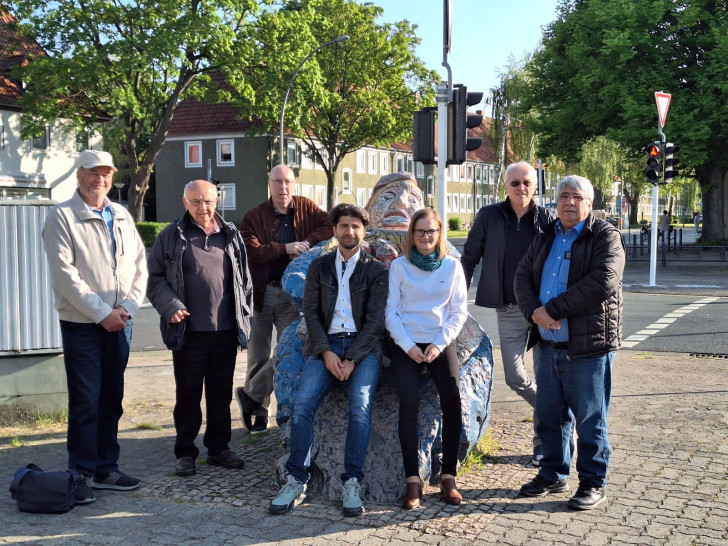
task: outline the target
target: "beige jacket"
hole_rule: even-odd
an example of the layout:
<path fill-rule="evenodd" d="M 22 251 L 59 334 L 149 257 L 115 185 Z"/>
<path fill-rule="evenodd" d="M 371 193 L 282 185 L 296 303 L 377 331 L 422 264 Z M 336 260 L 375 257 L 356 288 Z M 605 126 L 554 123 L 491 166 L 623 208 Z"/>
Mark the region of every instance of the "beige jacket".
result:
<path fill-rule="evenodd" d="M 145 294 L 147 275 L 145 248 L 128 211 L 119 205 L 111 203 L 116 256 L 111 255 L 111 240 L 106 223 L 85 204 L 77 191 L 71 199 L 54 206 L 46 219 L 43 230 L 43 241 L 49 265 L 55 299 L 55 306 L 61 320 L 82 323 L 102 323 L 117 305 L 123 306 L 133 317 L 142 303 Z"/>

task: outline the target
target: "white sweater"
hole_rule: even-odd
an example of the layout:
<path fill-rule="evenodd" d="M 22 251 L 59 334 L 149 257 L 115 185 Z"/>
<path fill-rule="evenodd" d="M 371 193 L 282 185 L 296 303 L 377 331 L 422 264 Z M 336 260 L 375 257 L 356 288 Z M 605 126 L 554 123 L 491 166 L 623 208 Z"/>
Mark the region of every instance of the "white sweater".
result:
<path fill-rule="evenodd" d="M 432 343 L 442 350 L 453 341 L 460 331 L 467 318 L 467 290 L 463 271 L 460 262 L 451 256 L 446 256 L 440 268 L 431 272 L 420 270 L 405 257 L 401 256 L 392 262 L 389 272 L 389 294 L 385 314 L 385 325 L 396 344 L 406 352 L 417 343 Z"/>

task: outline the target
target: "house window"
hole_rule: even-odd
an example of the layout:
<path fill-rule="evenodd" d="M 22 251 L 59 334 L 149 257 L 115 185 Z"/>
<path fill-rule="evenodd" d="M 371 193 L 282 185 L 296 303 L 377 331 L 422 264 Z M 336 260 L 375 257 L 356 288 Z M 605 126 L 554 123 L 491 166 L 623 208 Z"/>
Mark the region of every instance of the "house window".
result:
<path fill-rule="evenodd" d="M 483 181 L 482 180 L 482 170 L 480 165 L 476 165 L 475 170 L 475 178 L 477 182 Z"/>
<path fill-rule="evenodd" d="M 472 182 L 473 180 L 473 166 L 472 164 L 468 164 L 467 167 L 467 180 L 468 182 Z"/>
<path fill-rule="evenodd" d="M 346 167 L 342 172 L 342 191 L 345 193 L 352 193 L 352 171 Z"/>
<path fill-rule="evenodd" d="M 379 173 L 380 175 L 384 175 L 388 174 L 388 154 L 386 153 L 380 153 L 379 158 Z"/>
<path fill-rule="evenodd" d="M 305 143 L 302 143 L 300 153 L 300 165 L 302 169 L 311 169 L 313 166 L 313 159 L 311 151 Z"/>
<path fill-rule="evenodd" d="M 423 164 L 418 162 L 417 164 L 416 162 L 416 177 L 419 178 L 423 178 L 424 176 L 424 166 Z"/>
<path fill-rule="evenodd" d="M 468 212 L 473 212 L 473 197 L 472 195 L 468 195 L 467 199 L 468 207 Z"/>
<path fill-rule="evenodd" d="M 308 198 L 309 199 L 313 200 L 314 198 L 313 189 L 313 185 L 305 184 L 303 184 L 301 188 L 302 192 L 301 195 Z"/>
<path fill-rule="evenodd" d="M 222 183 L 218 185 L 219 204 L 217 208 L 222 211 L 236 210 L 236 187 L 234 183 Z"/>
<path fill-rule="evenodd" d="M 452 199 L 451 194 L 446 194 L 446 212 L 452 212 Z"/>
<path fill-rule="evenodd" d="M 453 198 L 452 205 L 452 212 L 456 212 L 454 213 L 460 212 L 459 205 L 459 194 L 452 194 L 452 200 Z"/>
<path fill-rule="evenodd" d="M 89 132 L 85 131 L 79 131 L 76 135 L 76 151 L 81 152 L 89 148 Z"/>
<path fill-rule="evenodd" d="M 414 173 L 415 171 L 414 165 L 414 161 L 412 157 L 408 157 L 407 160 L 407 171 L 411 173 Z"/>
<path fill-rule="evenodd" d="M 287 140 L 286 157 L 286 164 L 290 166 L 298 166 L 297 149 L 297 144 L 295 140 L 289 139 Z"/>
<path fill-rule="evenodd" d="M 44 130 L 42 135 L 32 138 L 32 145 L 33 149 L 44 150 L 48 149 L 50 142 L 50 130 L 47 125 Z"/>
<path fill-rule="evenodd" d="M 356 201 L 358 206 L 363 207 L 366 205 L 367 197 L 367 189 L 365 188 L 357 188 L 356 193 Z"/>
<path fill-rule="evenodd" d="M 377 153 L 374 151 L 369 151 L 368 154 L 368 170 L 369 174 L 377 175 Z"/>
<path fill-rule="evenodd" d="M 322 210 L 326 210 L 326 186 L 316 185 L 315 188 L 315 197 L 314 201 Z"/>
<path fill-rule="evenodd" d="M 397 172 L 404 172 L 406 169 L 405 165 L 406 165 L 405 157 L 401 155 L 397 155 L 396 159 L 397 163 Z"/>
<path fill-rule="evenodd" d="M 234 141 L 231 139 L 217 140 L 217 166 L 235 166 L 234 147 Z"/>
<path fill-rule="evenodd" d="M 185 142 L 185 167 L 188 168 L 202 167 L 202 145 L 201 141 L 191 141 L 189 142 Z"/>
<path fill-rule="evenodd" d="M 366 151 L 362 149 L 356 151 L 356 169 L 357 173 L 365 174 L 367 165 L 366 160 Z"/>

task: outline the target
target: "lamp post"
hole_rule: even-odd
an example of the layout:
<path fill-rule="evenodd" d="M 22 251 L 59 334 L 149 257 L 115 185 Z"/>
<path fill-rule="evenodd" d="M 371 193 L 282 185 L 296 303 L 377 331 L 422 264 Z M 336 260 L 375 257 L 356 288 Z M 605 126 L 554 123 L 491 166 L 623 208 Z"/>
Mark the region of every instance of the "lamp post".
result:
<path fill-rule="evenodd" d="M 313 50 L 299 63 L 292 76 L 287 87 L 282 105 L 280 117 L 279 140 L 279 163 L 284 164 L 283 156 L 284 152 L 283 135 L 284 137 L 284 119 L 286 106 L 290 90 L 298 73 L 307 60 L 313 56 L 316 52 L 325 47 L 332 44 L 345 41 L 350 37 L 346 35 L 342 35 L 317 47 Z"/>
<path fill-rule="evenodd" d="M 121 204 L 121 190 L 124 186 L 126 184 L 122 181 L 118 181 L 118 180 L 113 183 L 113 187 L 117 188 L 118 192 L 118 203 Z"/>

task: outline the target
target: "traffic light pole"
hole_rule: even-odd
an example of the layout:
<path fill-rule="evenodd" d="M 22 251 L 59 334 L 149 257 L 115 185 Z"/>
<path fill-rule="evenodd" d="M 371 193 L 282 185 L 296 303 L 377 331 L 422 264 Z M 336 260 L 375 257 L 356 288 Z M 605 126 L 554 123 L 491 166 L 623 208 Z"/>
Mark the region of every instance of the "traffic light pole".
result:
<path fill-rule="evenodd" d="M 659 196 L 659 178 L 653 184 L 652 209 L 652 227 L 651 231 L 650 266 L 650 273 L 649 286 L 653 287 L 656 286 L 657 245 Z M 662 130 L 662 124 L 658 119 L 658 134 L 661 136 L 663 150 L 666 142 L 666 137 Z M 663 233 L 663 238 L 667 235 Z"/>
<path fill-rule="evenodd" d="M 438 167 L 437 188 L 437 210 L 441 218 L 443 223 L 442 227 L 446 235 L 448 225 L 446 203 L 446 193 L 447 185 L 445 173 L 446 169 L 448 142 L 447 120 L 448 110 L 448 93 L 449 89 L 448 82 L 441 82 L 437 88 L 438 128 L 438 146 L 437 163 Z"/>

